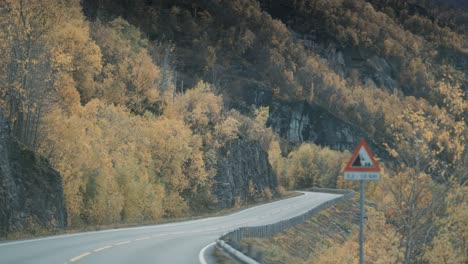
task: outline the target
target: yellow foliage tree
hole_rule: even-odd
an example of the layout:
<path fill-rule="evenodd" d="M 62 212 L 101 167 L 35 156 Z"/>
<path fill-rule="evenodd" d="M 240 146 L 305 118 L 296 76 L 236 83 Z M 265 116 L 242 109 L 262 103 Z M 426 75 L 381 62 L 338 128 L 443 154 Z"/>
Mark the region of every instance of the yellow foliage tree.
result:
<path fill-rule="evenodd" d="M 62 21 L 55 29 L 51 35 L 52 39 L 51 55 L 51 59 L 53 67 L 60 75 L 56 79 L 58 83 L 56 84 L 57 90 L 61 90 L 72 80 L 76 90 L 80 93 L 80 98 L 82 102 L 88 102 L 97 96 L 98 85 L 94 80 L 100 73 L 102 68 L 101 51 L 100 49 L 91 38 L 89 25 L 83 16 L 80 4 L 68 4 L 66 9 L 67 19 Z M 67 101 L 67 95 L 71 92 L 66 92 L 62 96 L 60 102 L 63 102 L 65 106 L 69 105 Z"/>
<path fill-rule="evenodd" d="M 418 101 L 412 106 L 408 107 L 392 127 L 393 131 L 394 149 L 386 145 L 389 153 L 398 163 L 391 169 L 397 173 L 382 181 L 380 195 L 375 201 L 381 204 L 380 208 L 386 208 L 387 217 L 400 231 L 402 235 L 402 244 L 405 248 L 404 263 L 413 263 L 419 260 L 423 253 L 424 244 L 429 241 L 427 233 L 433 228 L 434 214 L 434 209 L 442 199 L 442 195 L 436 192 L 435 186 L 429 173 L 436 174 L 440 180 L 445 180 L 448 172 L 453 169 L 454 165 L 461 160 L 464 150 L 464 131 L 454 124 L 451 118 L 440 113 L 437 108 L 433 109 L 434 113 L 433 117 L 427 117 L 422 110 L 413 110 L 414 105 L 418 105 Z M 428 122 L 427 118 L 434 118 L 444 124 L 451 124 L 446 126 L 437 126 L 435 122 Z"/>
<path fill-rule="evenodd" d="M 282 154 L 279 142 L 278 140 L 274 140 L 270 145 L 268 151 L 268 158 L 273 170 L 277 176 L 279 184 L 283 186 L 284 186 L 284 178 L 285 178 L 282 166 L 283 160 Z"/>
<path fill-rule="evenodd" d="M 53 72 L 50 66 L 50 50 L 51 34 L 62 19 L 60 15 L 64 10 L 65 6 L 61 1 L 53 0 L 36 1 L 28 0 L 2 0 L 0 23 L 2 39 L 0 40 L 2 64 L 0 78 L 3 82 L 0 86 L 1 93 L 4 97 L 1 107 L 5 109 L 12 128 L 12 132 L 18 139 L 31 148 L 37 148 L 39 127 L 42 117 L 48 106 L 53 100 L 54 93 L 53 84 Z"/>
<path fill-rule="evenodd" d="M 292 188 L 319 187 L 326 187 L 335 188 L 339 180 L 338 176 L 343 165 L 343 164 L 349 156 L 349 153 L 336 151 L 326 148 L 322 148 L 314 144 L 304 143 L 296 150 L 290 152 L 287 159 L 283 161 L 284 181 L 285 187 Z"/>
<path fill-rule="evenodd" d="M 121 18 L 118 18 L 106 24 L 98 22 L 94 23 L 92 34 L 93 38 L 102 51 L 103 59 L 103 65 L 102 72 L 100 76 L 100 98 L 108 102 L 123 105 L 138 113 L 142 113 L 159 99 L 159 94 L 158 85 L 160 77 L 160 68 L 154 64 L 147 50 L 148 44 L 146 40 L 142 38 L 139 30 Z"/>
<path fill-rule="evenodd" d="M 133 222 L 150 221 L 165 216 L 177 216 L 187 212 L 190 199 L 199 194 L 199 189 L 211 185 L 203 160 L 202 143 L 200 137 L 193 134 L 189 127 L 180 120 L 164 117 L 156 118 L 150 115 L 143 117 L 133 115 L 124 106 L 113 106 L 99 100 L 94 99 L 70 115 L 62 113 L 60 107 L 48 114 L 44 126 L 46 138 L 41 152 L 50 159 L 55 168 L 62 174 L 67 209 L 71 226 L 89 223 L 96 224 L 107 224 L 122 221 Z"/>
<path fill-rule="evenodd" d="M 207 83 L 200 81 L 194 88 L 189 90 L 184 94 L 176 98 L 172 114 L 178 114 L 182 115 L 183 119 L 192 129 L 196 134 L 205 135 L 211 132 L 213 126 L 221 120 L 223 107 L 222 97 L 214 94 L 214 87 Z"/>
<path fill-rule="evenodd" d="M 461 185 L 454 180 L 451 183 L 448 194 L 445 200 L 446 211 L 446 215 L 437 218 L 435 224 L 438 230 L 430 246 L 427 247 L 424 257 L 429 263 L 461 263 L 467 263 L 468 259 L 468 187 L 465 185 Z"/>

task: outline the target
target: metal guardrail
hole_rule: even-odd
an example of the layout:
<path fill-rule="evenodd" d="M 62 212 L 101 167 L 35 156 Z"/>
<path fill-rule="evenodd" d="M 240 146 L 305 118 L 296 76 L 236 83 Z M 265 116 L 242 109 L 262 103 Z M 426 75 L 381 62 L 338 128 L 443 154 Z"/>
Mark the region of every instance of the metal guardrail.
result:
<path fill-rule="evenodd" d="M 250 248 L 247 249 L 247 256 L 240 252 L 244 251 L 241 247 L 240 242 L 243 238 L 254 237 L 270 237 L 292 227 L 303 223 L 322 210 L 332 206 L 341 201 L 351 199 L 354 195 L 354 191 L 350 190 L 327 189 L 321 188 L 311 188 L 306 191 L 319 192 L 325 192 L 339 194 L 343 194 L 343 196 L 337 197 L 321 204 L 305 213 L 292 218 L 275 223 L 266 225 L 249 227 L 241 227 L 225 234 L 217 241 L 217 245 L 225 250 L 242 263 L 263 263 L 263 255 L 252 256 L 253 250 Z M 256 261 L 248 257 L 255 257 Z"/>

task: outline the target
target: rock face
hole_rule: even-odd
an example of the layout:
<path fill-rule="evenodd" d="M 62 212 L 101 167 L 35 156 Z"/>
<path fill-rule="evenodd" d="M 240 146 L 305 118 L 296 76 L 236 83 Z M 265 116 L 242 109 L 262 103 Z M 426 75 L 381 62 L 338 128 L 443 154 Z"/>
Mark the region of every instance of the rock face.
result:
<path fill-rule="evenodd" d="M 268 160 L 268 154 L 261 148 L 259 143 L 250 141 L 243 139 L 238 139 L 231 142 L 220 151 L 218 161 L 218 173 L 215 178 L 216 182 L 216 188 L 214 192 L 218 199 L 218 206 L 224 208 L 235 206 L 236 201 L 241 202 L 260 197 L 263 190 L 269 188 L 274 196 L 277 192 L 278 183 L 275 175 Z M 251 183 L 255 190 L 253 195 L 249 191 L 249 184 Z"/>
<path fill-rule="evenodd" d="M 297 39 L 300 43 L 304 44 L 305 48 L 314 53 L 319 54 L 322 58 L 322 62 L 343 78 L 349 78 L 358 80 L 367 86 L 374 87 L 379 87 L 390 91 L 402 89 L 398 81 L 400 69 L 397 62 L 378 56 L 371 50 L 360 47 L 342 47 L 333 40 L 329 40 L 320 42 L 311 41 L 309 46 L 304 43 L 305 39 L 313 37 L 308 35 L 303 35 L 295 33 Z M 317 39 L 317 35 L 313 38 Z"/>
<path fill-rule="evenodd" d="M 336 49 L 336 53 L 343 54 L 344 60 L 343 68 L 346 69 L 343 77 L 348 77 L 353 70 L 360 73 L 359 79 L 366 85 L 373 87 L 381 87 L 389 91 L 393 91 L 395 89 L 401 89 L 398 80 L 398 73 L 400 70 L 397 63 L 375 55 L 373 52 L 363 48 L 347 47 L 341 50 Z"/>
<path fill-rule="evenodd" d="M 0 237 L 12 232 L 31 231 L 35 228 L 63 228 L 66 224 L 66 215 L 61 178 L 58 172 L 53 169 L 46 160 L 38 157 L 32 152 L 22 147 L 9 136 L 8 127 L 3 120 L 3 115 L 0 110 Z"/>
<path fill-rule="evenodd" d="M 306 141 L 312 142 L 319 145 L 326 146 L 336 150 L 348 150 L 352 151 L 359 142 L 361 138 L 368 138 L 365 134 L 354 126 L 349 125 L 333 116 L 329 113 L 317 106 L 310 105 L 304 102 L 292 104 L 276 102 L 272 102 L 270 108 L 270 117 L 268 122 L 272 129 L 281 136 L 286 138 L 293 143 L 300 143 Z"/>

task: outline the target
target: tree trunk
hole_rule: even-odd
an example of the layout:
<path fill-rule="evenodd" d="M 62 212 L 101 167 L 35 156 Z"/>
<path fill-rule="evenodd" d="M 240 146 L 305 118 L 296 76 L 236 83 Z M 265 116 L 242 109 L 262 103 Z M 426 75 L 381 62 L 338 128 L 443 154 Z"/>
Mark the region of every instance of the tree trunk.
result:
<path fill-rule="evenodd" d="M 411 223 L 408 227 L 408 235 L 405 246 L 405 256 L 404 263 L 407 264 L 409 263 L 411 256 L 412 245 L 413 235 L 413 229 L 411 225 Z"/>

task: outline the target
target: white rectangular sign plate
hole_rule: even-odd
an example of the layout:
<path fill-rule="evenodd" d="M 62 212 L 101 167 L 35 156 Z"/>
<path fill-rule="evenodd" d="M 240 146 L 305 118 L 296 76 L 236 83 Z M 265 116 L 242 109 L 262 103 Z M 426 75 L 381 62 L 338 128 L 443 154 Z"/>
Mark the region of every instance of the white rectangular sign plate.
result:
<path fill-rule="evenodd" d="M 344 179 L 347 180 L 380 180 L 380 173 L 376 172 L 344 172 Z"/>

